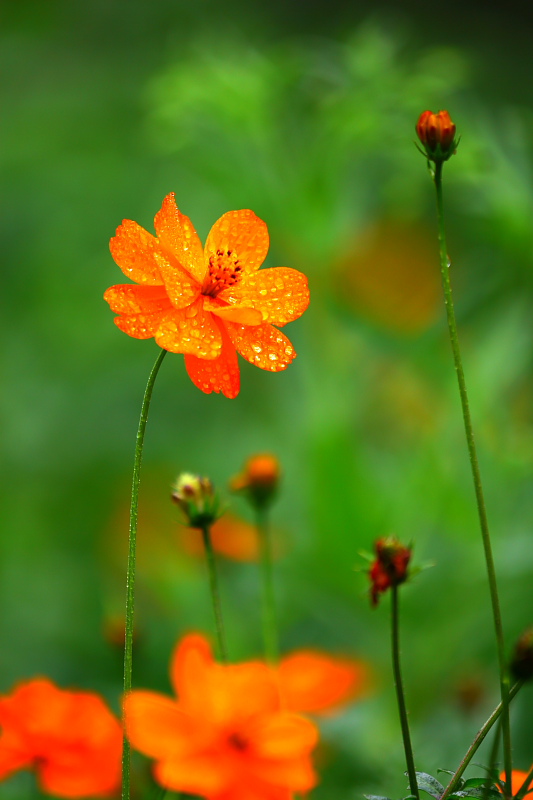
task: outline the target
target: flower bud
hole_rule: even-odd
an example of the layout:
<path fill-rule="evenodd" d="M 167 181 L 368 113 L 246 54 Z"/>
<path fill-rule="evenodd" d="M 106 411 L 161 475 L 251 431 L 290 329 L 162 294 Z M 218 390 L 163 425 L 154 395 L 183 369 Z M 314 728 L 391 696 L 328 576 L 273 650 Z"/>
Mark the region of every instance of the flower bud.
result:
<path fill-rule="evenodd" d="M 172 500 L 180 507 L 184 514 L 188 525 L 197 528 L 209 526 L 219 517 L 219 502 L 211 481 L 207 478 L 188 473 L 182 473 L 178 478 L 172 492 Z"/>
<path fill-rule="evenodd" d="M 435 162 L 443 162 L 449 159 L 453 155 L 457 148 L 458 142 L 455 138 L 456 126 L 452 121 L 447 111 L 440 111 L 436 114 L 428 110 L 421 114 L 416 126 L 416 132 L 419 139 L 424 148 L 427 158 Z"/>
<path fill-rule="evenodd" d="M 370 592 L 372 605 L 377 606 L 379 599 L 379 595 L 383 593 L 390 587 L 400 585 L 408 578 L 408 566 L 411 556 L 411 549 L 402 545 L 397 538 L 392 536 L 382 538 L 376 541 L 375 546 L 376 558 L 369 572 L 371 587 Z"/>
<path fill-rule="evenodd" d="M 533 677 L 533 628 L 530 628 L 522 635 L 516 644 L 512 659 L 511 660 L 510 669 L 512 674 L 516 680 L 531 680 Z"/>
<path fill-rule="evenodd" d="M 252 504 L 257 508 L 262 508 L 268 505 L 273 499 L 278 487 L 281 472 L 278 459 L 272 454 L 265 453 L 252 456 L 248 459 L 242 472 L 235 476 L 230 482 L 230 488 L 234 491 L 242 491 L 247 493 Z"/>

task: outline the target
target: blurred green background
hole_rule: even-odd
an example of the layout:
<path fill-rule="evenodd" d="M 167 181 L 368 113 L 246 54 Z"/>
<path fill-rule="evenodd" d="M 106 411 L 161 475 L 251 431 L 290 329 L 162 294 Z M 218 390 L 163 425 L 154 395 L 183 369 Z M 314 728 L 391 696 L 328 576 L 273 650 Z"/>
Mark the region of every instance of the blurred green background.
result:
<path fill-rule="evenodd" d="M 317 799 L 405 794 L 406 780 L 389 661 L 388 600 L 370 610 L 361 552 L 379 536 L 392 532 L 415 545 L 416 562 L 433 564 L 404 590 L 402 651 L 418 769 L 454 768 L 497 697 L 496 659 L 487 587 L 455 378 L 440 299 L 433 191 L 424 160 L 413 147 L 415 120 L 424 109 L 448 108 L 462 137 L 457 155 L 444 167 L 448 231 L 458 318 L 496 558 L 508 647 L 532 620 L 533 302 L 533 84 L 530 78 L 531 18 L 511 5 L 503 13 L 463 3 L 434 5 L 277 2 L 102 0 L 87 3 L 11 0 L 2 9 L 2 227 L 4 348 L 2 406 L 4 411 L 0 607 L 0 690 L 7 692 L 15 681 L 45 673 L 61 685 L 100 690 L 117 710 L 123 666 L 109 630 L 122 612 L 129 489 L 136 428 L 144 386 L 158 350 L 153 341 L 132 340 L 116 329 L 102 292 L 123 279 L 108 250 L 108 241 L 124 217 L 153 230 L 153 217 L 170 190 L 204 239 L 215 220 L 229 209 L 251 208 L 268 223 L 272 246 L 265 266 L 289 265 L 308 274 L 313 298 L 307 314 L 285 329 L 300 355 L 286 373 L 271 375 L 241 361 L 242 389 L 237 400 L 199 393 L 187 377 L 181 355 L 167 357 L 156 386 L 147 434 L 141 497 L 135 685 L 168 691 L 167 666 L 171 649 L 181 632 L 212 629 L 203 564 L 180 549 L 178 513 L 169 503 L 169 486 L 183 468 L 209 475 L 222 490 L 252 452 L 272 451 L 284 465 L 283 490 L 272 516 L 284 549 L 276 574 L 284 650 L 308 645 L 356 655 L 373 665 L 374 694 L 325 724 Z M 222 563 L 223 600 L 231 652 L 239 659 L 261 653 L 256 566 Z M 533 759 L 532 692 L 527 688 L 513 710 L 516 764 L 526 770 Z M 0 786 L 0 798 L 27 797 L 26 776 L 16 776 Z M 244 502 L 227 498 L 236 514 L 248 515 Z"/>

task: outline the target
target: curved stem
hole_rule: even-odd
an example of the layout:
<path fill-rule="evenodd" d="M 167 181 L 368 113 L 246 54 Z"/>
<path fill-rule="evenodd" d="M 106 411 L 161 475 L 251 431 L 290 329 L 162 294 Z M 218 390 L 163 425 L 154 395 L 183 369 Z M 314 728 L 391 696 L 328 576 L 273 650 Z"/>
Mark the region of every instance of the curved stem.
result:
<path fill-rule="evenodd" d="M 210 590 L 214 614 L 217 639 L 218 653 L 219 657 L 224 664 L 228 661 L 227 652 L 219 592 L 215 557 L 212 545 L 210 530 L 210 526 L 206 525 L 202 528 L 203 539 L 209 576 Z"/>
<path fill-rule="evenodd" d="M 441 797 L 440 800 L 446 800 L 455 790 L 459 781 L 474 755 L 492 727 L 502 713 L 503 705 L 501 701 L 479 731 Z M 512 700 L 522 686 L 522 682 L 517 682 L 510 690 L 508 696 L 509 700 Z"/>
<path fill-rule="evenodd" d="M 144 395 L 136 440 L 131 494 L 128 560 L 127 565 L 125 639 L 123 688 L 125 694 L 131 690 L 132 682 L 132 664 L 134 613 L 135 574 L 136 562 L 136 542 L 138 522 L 138 505 L 141 465 L 145 432 L 150 404 L 154 385 L 158 372 L 167 351 L 162 349 L 157 358 L 149 376 Z M 124 733 L 122 764 L 122 800 L 130 800 L 130 763 L 131 759 L 129 742 Z"/>
<path fill-rule="evenodd" d="M 273 579 L 271 534 L 267 509 L 259 508 L 256 513 L 257 527 L 260 540 L 260 562 L 262 582 L 262 621 L 264 648 L 266 660 L 272 665 L 278 664 L 279 656 L 278 631 Z"/>
<path fill-rule="evenodd" d="M 408 719 L 401 673 L 400 660 L 399 635 L 399 601 L 398 586 L 391 586 L 392 593 L 391 604 L 391 627 L 392 659 L 394 679 L 396 690 L 398 706 L 408 774 L 411 794 L 419 799 L 419 793 L 409 729 Z"/>
<path fill-rule="evenodd" d="M 437 162 L 434 177 L 437 199 L 438 231 L 441 273 L 449 333 L 459 388 L 465 432 L 473 479 L 490 592 L 498 655 L 501 699 L 502 703 L 502 723 L 504 762 L 506 778 L 506 790 L 510 789 L 512 765 L 510 725 L 508 703 L 509 687 L 509 680 L 506 667 L 503 631 L 494 562 L 480 472 L 471 419 L 467 391 L 459 344 L 449 271 L 450 265 L 447 253 L 444 222 L 442 187 L 442 162 Z"/>

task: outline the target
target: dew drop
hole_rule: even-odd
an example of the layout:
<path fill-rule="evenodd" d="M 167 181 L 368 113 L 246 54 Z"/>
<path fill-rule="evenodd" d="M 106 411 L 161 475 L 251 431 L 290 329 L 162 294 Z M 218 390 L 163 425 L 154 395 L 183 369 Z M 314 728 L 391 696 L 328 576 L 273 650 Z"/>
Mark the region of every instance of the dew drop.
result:
<path fill-rule="evenodd" d="M 262 352 L 262 348 L 260 345 L 256 344 L 254 345 L 252 345 L 252 350 L 256 353 L 260 353 Z"/>
<path fill-rule="evenodd" d="M 198 312 L 198 308 L 194 305 L 190 305 L 192 306 L 187 307 L 185 311 L 185 313 L 186 317 L 191 318 L 196 316 Z"/>
<path fill-rule="evenodd" d="M 273 353 L 269 353 L 268 358 L 272 361 L 277 361 L 278 359 L 278 358 L 277 354 Z"/>

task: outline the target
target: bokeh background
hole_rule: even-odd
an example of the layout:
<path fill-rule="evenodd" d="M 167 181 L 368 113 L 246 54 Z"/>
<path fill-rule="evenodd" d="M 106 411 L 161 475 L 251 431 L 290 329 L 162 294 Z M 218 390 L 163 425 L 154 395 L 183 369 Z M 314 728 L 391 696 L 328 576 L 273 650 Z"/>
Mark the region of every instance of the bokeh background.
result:
<path fill-rule="evenodd" d="M 272 516 L 281 548 L 276 574 L 283 649 L 311 646 L 358 656 L 372 666 L 373 694 L 325 723 L 317 799 L 406 794 L 404 767 L 389 661 L 388 600 L 370 610 L 362 551 L 387 532 L 414 543 L 417 563 L 429 566 L 402 592 L 404 672 L 418 769 L 454 768 L 478 727 L 497 701 L 496 659 L 487 588 L 455 379 L 440 298 L 433 191 L 424 160 L 413 146 L 415 120 L 423 109 L 449 108 L 462 137 L 458 154 L 444 167 L 448 230 L 458 317 L 500 584 L 508 647 L 533 619 L 533 330 L 533 85 L 530 66 L 531 12 L 512 5 L 490 11 L 483 4 L 361 3 L 148 0 L 11 1 L 2 9 L 2 306 L 6 329 L 3 365 L 3 488 L 0 581 L 0 692 L 22 679 L 45 673 L 61 685 L 100 690 L 117 710 L 121 682 L 120 621 L 123 605 L 128 502 L 135 434 L 146 379 L 158 351 L 153 341 L 135 341 L 117 330 L 101 294 L 123 278 L 108 252 L 108 241 L 124 217 L 153 230 L 153 216 L 170 190 L 204 239 L 214 221 L 229 209 L 250 207 L 268 223 L 272 246 L 265 266 L 289 265 L 308 274 L 313 300 L 304 317 L 286 329 L 300 356 L 285 373 L 271 375 L 242 362 L 242 390 L 237 400 L 203 395 L 188 381 L 181 356 L 169 355 L 157 381 L 148 428 L 142 477 L 135 685 L 168 691 L 168 654 L 181 633 L 193 629 L 212 631 L 203 562 L 185 550 L 177 509 L 169 501 L 170 484 L 183 468 L 211 476 L 236 514 L 250 519 L 245 503 L 226 493 L 227 482 L 252 452 L 272 451 L 283 464 L 283 486 Z M 230 649 L 236 659 L 258 655 L 261 649 L 256 565 L 225 560 L 220 567 Z M 533 759 L 532 692 L 526 689 L 512 711 L 517 765 L 526 770 Z M 27 775 L 0 785 L 0 799 L 27 798 Z"/>

